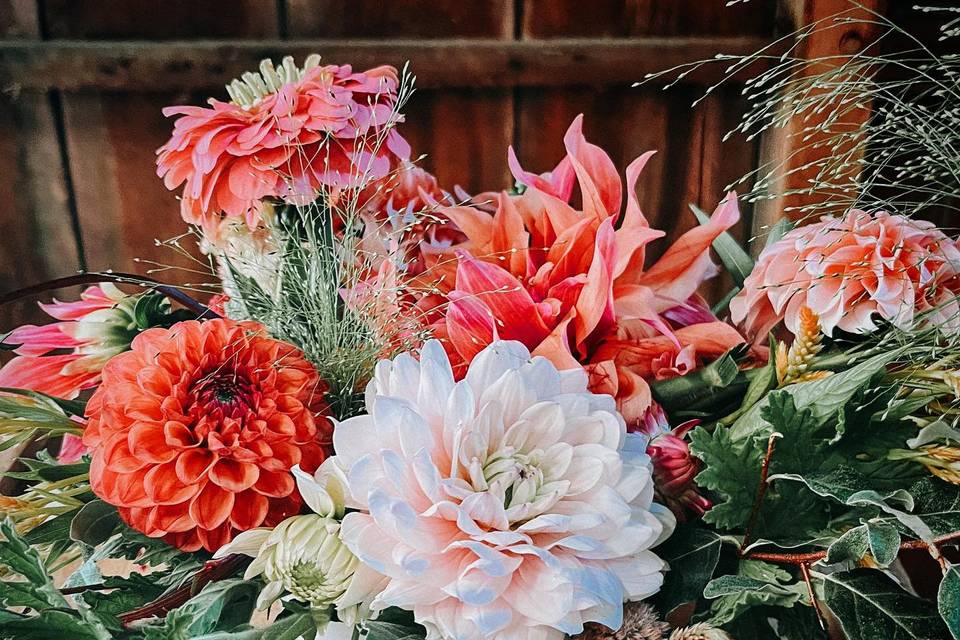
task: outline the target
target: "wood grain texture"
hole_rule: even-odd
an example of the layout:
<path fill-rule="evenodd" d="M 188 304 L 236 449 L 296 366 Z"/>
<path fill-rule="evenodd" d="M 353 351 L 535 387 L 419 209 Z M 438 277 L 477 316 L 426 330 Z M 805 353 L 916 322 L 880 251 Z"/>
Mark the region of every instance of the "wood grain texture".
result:
<path fill-rule="evenodd" d="M 141 43 L 136 41 L 104 42 L 69 41 L 37 44 L 8 41 L 0 44 L 0 84 L 28 89 L 105 90 L 134 92 L 217 88 L 257 66 L 264 57 L 277 60 L 286 54 L 298 60 L 319 51 L 329 63 L 350 63 L 361 69 L 388 63 L 400 68 L 408 61 L 422 87 L 435 88 L 598 85 L 627 86 L 651 73 L 712 57 L 719 50 L 733 55 L 752 53 L 768 42 L 758 37 L 648 37 L 628 39 L 587 38 L 511 41 L 494 39 L 392 40 L 216 40 Z M 683 82 L 704 84 L 718 81 L 724 74 L 722 65 L 708 65 L 684 77 Z"/>
<path fill-rule="evenodd" d="M 177 38 L 182 39 L 243 37 L 256 39 L 276 37 L 279 33 L 278 3 L 272 0 L 137 0 L 44 0 L 41 4 L 48 38 L 91 39 L 116 40 Z"/>
<path fill-rule="evenodd" d="M 815 132 L 815 128 L 827 118 L 825 110 L 796 117 L 784 127 L 765 132 L 760 159 L 760 164 L 778 168 L 780 178 L 771 187 L 771 193 L 782 195 L 758 202 L 753 232 L 760 237 L 775 222 L 785 216 L 798 220 L 803 217 L 802 207 L 829 199 L 829 194 L 790 193 L 808 187 L 819 171 L 820 161 L 832 154 L 845 152 L 821 143 L 842 130 L 855 131 L 869 118 L 870 108 L 848 110 L 841 121 L 834 123 L 828 131 Z M 793 27 L 797 29 L 818 24 L 796 53 L 801 58 L 826 60 L 808 69 L 812 73 L 838 67 L 873 41 L 877 33 L 867 24 L 872 18 L 871 11 L 883 10 L 884 0 L 862 0 L 856 5 L 849 0 L 785 0 L 786 12 L 794 22 Z M 847 178 L 836 176 L 836 182 L 856 179 L 860 166 L 855 157 L 849 164 Z M 844 19 L 861 21 L 841 24 L 833 18 L 842 15 Z"/>
<path fill-rule="evenodd" d="M 58 134 L 58 105 L 55 98 L 44 92 L 14 92 L 0 93 L 0 254 L 0 290 L 9 291 L 31 283 L 69 274 L 79 269 L 82 260 L 75 237 L 71 214 L 68 179 L 64 171 Z M 41 32 L 35 3 L 24 0 L 0 0 L 0 29 L 7 38 L 40 39 Z M 19 323 L 40 321 L 44 317 L 32 299 L 0 307 L 0 331 L 6 331 Z"/>
<path fill-rule="evenodd" d="M 514 0 L 486 0 L 482 2 L 467 2 L 463 0 L 406 0 L 387 2 L 348 0 L 287 0 L 287 31 L 290 37 L 347 38 L 363 37 L 389 40 L 396 38 L 465 38 L 492 37 L 513 38 Z"/>

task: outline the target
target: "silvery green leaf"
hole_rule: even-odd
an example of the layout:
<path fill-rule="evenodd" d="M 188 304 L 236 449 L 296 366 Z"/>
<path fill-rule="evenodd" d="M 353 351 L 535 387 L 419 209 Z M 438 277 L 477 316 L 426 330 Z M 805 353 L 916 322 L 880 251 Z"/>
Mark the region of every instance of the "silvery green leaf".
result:
<path fill-rule="evenodd" d="M 960 640 L 960 568 L 956 565 L 951 565 L 941 581 L 938 593 L 938 610 L 954 640 Z"/>
<path fill-rule="evenodd" d="M 946 637 L 946 628 L 933 603 L 908 594 L 877 571 L 859 569 L 854 571 L 817 575 L 822 581 L 825 602 L 838 620 L 846 637 L 850 640 L 933 640 Z"/>

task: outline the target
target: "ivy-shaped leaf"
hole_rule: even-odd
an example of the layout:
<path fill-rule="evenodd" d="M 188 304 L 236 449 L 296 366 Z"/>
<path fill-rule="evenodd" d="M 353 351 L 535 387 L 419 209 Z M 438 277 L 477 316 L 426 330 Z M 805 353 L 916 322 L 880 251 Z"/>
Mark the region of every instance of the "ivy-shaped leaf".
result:
<path fill-rule="evenodd" d="M 920 599 L 904 591 L 877 571 L 861 569 L 856 571 L 834 573 L 817 576 L 823 580 L 824 600 L 841 624 L 845 637 L 851 640 L 934 640 L 947 637 L 947 630 L 933 603 Z"/>

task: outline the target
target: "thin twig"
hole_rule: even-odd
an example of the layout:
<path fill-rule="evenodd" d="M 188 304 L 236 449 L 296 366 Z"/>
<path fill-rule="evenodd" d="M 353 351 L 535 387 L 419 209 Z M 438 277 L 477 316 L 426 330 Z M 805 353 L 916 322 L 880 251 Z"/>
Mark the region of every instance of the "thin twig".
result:
<path fill-rule="evenodd" d="M 778 564 L 800 565 L 812 564 L 827 557 L 827 551 L 814 552 L 797 554 L 777 553 L 749 552 L 743 555 L 744 559 L 758 560 Z M 955 532 L 935 538 L 929 543 L 922 540 L 911 540 L 901 543 L 899 550 L 916 549 L 929 549 L 931 545 L 936 546 L 942 545 L 953 541 L 960 540 L 960 532 Z"/>
<path fill-rule="evenodd" d="M 819 624 L 822 630 L 826 631 L 827 627 L 822 615 L 817 597 L 812 583 L 809 564 L 805 563 L 801 563 L 800 568 L 803 579 L 807 587 L 809 596 Z"/>
<path fill-rule="evenodd" d="M 134 274 L 111 272 L 101 272 L 97 273 L 84 273 L 51 280 L 9 292 L 0 296 L 0 306 L 48 291 L 68 287 L 87 284 L 96 284 L 107 281 L 130 284 L 153 289 L 197 314 L 199 319 L 213 319 L 221 317 L 198 301 L 181 291 L 176 286 L 168 285 L 148 277 Z"/>
<path fill-rule="evenodd" d="M 783 437 L 778 433 L 772 433 L 769 438 L 766 453 L 762 463 L 761 470 L 760 479 L 755 500 L 747 523 L 743 539 L 739 551 L 740 556 L 744 555 L 745 551 L 752 541 L 752 535 L 768 485 L 767 481 L 771 462 L 775 447 L 776 438 Z"/>

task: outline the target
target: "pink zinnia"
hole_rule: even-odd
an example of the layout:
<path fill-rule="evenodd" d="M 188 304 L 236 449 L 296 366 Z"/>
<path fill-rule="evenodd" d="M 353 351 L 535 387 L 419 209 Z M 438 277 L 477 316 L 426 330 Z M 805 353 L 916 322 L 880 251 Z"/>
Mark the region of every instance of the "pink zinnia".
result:
<path fill-rule="evenodd" d="M 302 70 L 297 68 L 289 58 L 278 71 L 267 60 L 261 66 L 261 75 L 247 74 L 230 86 L 233 102 L 210 101 L 210 107 L 183 106 L 164 109 L 165 116 L 178 115 L 171 140 L 158 150 L 158 173 L 171 191 L 185 183 L 180 210 L 185 220 L 212 230 L 223 216 L 244 218 L 253 229 L 258 221 L 261 200 L 274 197 L 298 204 L 313 202 L 319 188 L 362 188 L 368 181 L 386 176 L 397 159 L 408 158 L 410 148 L 394 127 L 400 118 L 396 111 L 398 80 L 395 68 L 385 66 L 357 73 L 350 66 L 318 65 L 319 57 L 310 57 Z"/>
<path fill-rule="evenodd" d="M 949 331 L 960 331 L 960 305 L 957 298 L 960 287 L 960 246 L 931 223 L 882 212 L 872 214 L 859 210 L 850 210 L 842 218 L 823 217 L 819 222 L 792 230 L 763 251 L 742 292 L 730 302 L 731 317 L 754 339 L 762 341 L 781 319 L 792 333 L 797 333 L 800 309 L 805 306 L 818 315 L 823 332 L 831 336 L 835 329 L 861 334 L 875 331 L 878 317 L 906 330 L 918 322 L 938 325 Z"/>

